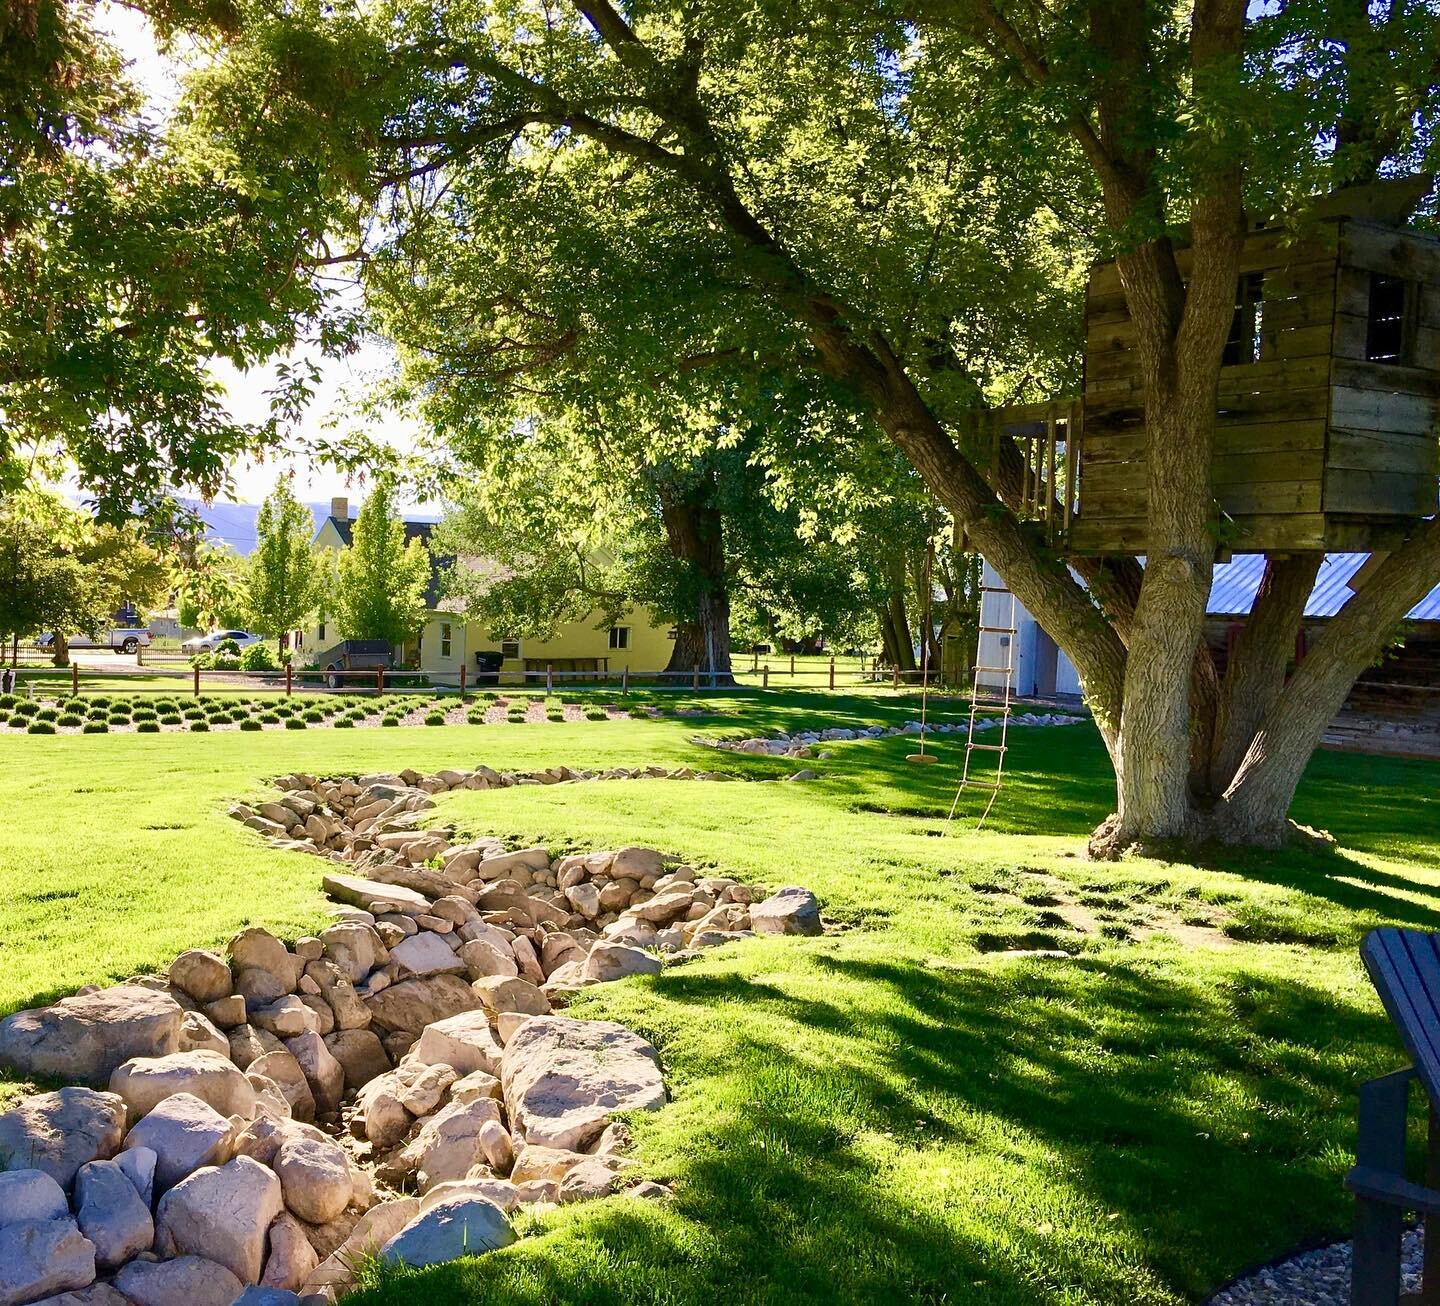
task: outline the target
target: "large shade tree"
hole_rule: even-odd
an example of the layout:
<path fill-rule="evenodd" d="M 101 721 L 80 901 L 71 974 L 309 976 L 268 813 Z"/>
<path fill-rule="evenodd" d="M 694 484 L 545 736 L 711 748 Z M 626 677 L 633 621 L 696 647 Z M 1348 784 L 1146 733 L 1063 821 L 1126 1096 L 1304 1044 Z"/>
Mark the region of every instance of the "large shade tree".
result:
<path fill-rule="evenodd" d="M 257 543 L 246 564 L 245 606 L 249 622 L 259 633 L 279 638 L 282 649 L 288 649 L 291 632 L 303 626 L 319 605 L 323 596 L 322 573 L 313 551 L 314 521 L 310 510 L 295 499 L 288 480 L 282 479 L 262 504 L 256 520 Z"/>
<path fill-rule="evenodd" d="M 258 179 L 241 149 L 223 146 L 179 112 L 169 117 L 147 105 L 127 75 L 120 55 L 96 23 L 96 6 L 75 0 L 17 0 L 0 7 L 0 322 L 0 490 L 48 477 L 69 476 L 106 519 L 119 521 L 185 490 L 212 496 L 224 487 L 237 458 L 283 442 L 313 383 L 312 367 L 299 361 L 280 368 L 268 420 L 244 422 L 231 415 L 212 365 L 219 359 L 247 369 L 302 345 L 333 353 L 350 347 L 353 316 L 328 310 L 324 234 L 338 214 L 336 186 L 315 186 L 314 174 Z M 204 46 L 235 32 L 242 13 L 231 0 L 148 0 L 136 5 L 163 38 L 185 30 Z"/>
<path fill-rule="evenodd" d="M 1420 165 L 1431 148 L 1436 92 L 1436 0 L 1265 5 L 1209 0 L 1181 6 L 957 0 L 904 6 L 766 1 L 742 7 L 577 1 L 536 12 L 515 0 L 394 0 L 366 20 L 301 11 L 261 23 L 214 84 L 249 90 L 248 140 L 314 144 L 319 121 L 346 162 L 368 150 L 378 284 L 440 245 L 473 252 L 466 276 L 422 281 L 438 307 L 484 323 L 456 369 L 527 378 L 541 399 L 608 373 L 607 393 L 691 393 L 692 377 L 717 377 L 784 400 L 816 439 L 889 439 L 1076 664 L 1117 772 L 1117 814 L 1096 837 L 1097 852 L 1168 837 L 1280 841 L 1291 796 L 1320 731 L 1411 604 L 1440 577 L 1440 525 L 1429 521 L 1388 557 L 1288 679 L 1284 659 L 1308 565 L 1273 559 L 1251 630 L 1221 682 L 1200 637 L 1214 557 L 1210 471 L 1217 386 L 1247 214 L 1281 212 L 1303 226 L 1307 195 Z M 1060 311 L 1075 268 L 1095 253 L 1117 256 L 1146 390 L 1149 566 L 1130 558 L 1075 559 L 1075 576 L 1016 511 L 1023 481 L 1016 449 L 983 460 L 963 437 L 975 406 L 1072 382 L 1077 314 Z M 273 56 L 305 30 L 307 75 Z M 344 105 L 333 99 L 340 63 L 363 70 Z M 276 174 L 292 176 L 297 155 L 270 149 Z"/>

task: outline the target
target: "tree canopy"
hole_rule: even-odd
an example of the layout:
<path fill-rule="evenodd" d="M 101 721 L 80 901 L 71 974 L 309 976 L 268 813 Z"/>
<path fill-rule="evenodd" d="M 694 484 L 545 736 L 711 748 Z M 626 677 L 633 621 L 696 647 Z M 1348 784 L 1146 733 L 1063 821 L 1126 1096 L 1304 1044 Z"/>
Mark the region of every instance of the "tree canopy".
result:
<path fill-rule="evenodd" d="M 247 561 L 245 604 L 249 623 L 259 633 L 278 638 L 287 647 L 290 632 L 302 626 L 318 607 L 323 593 L 322 571 L 312 549 L 314 523 L 310 510 L 296 500 L 287 480 L 281 480 L 263 503 L 257 516 L 257 545 Z"/>

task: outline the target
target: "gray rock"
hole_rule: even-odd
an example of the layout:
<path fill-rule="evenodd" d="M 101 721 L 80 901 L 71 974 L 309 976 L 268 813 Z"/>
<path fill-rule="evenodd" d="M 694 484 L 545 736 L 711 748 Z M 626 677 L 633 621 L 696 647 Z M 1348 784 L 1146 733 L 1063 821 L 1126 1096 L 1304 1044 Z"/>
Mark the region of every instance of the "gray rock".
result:
<path fill-rule="evenodd" d="M 615 942 L 602 942 L 594 944 L 584 963 L 582 973 L 585 979 L 594 982 L 603 982 L 617 980 L 631 975 L 660 973 L 663 965 L 658 958 L 638 948 Z"/>
<path fill-rule="evenodd" d="M 268 1232 L 265 1268 L 260 1282 L 263 1287 L 297 1292 L 319 1263 L 319 1258 L 306 1233 L 305 1226 L 288 1211 L 283 1211 L 272 1223 Z"/>
<path fill-rule="evenodd" d="M 459 959 L 444 938 L 432 930 L 424 930 L 403 940 L 390 950 L 390 960 L 399 967 L 402 976 L 422 977 L 443 974 L 463 974 L 466 969 L 465 963 Z"/>
<path fill-rule="evenodd" d="M 385 1244 L 380 1253 L 382 1260 L 395 1264 L 422 1267 L 498 1249 L 517 1240 L 503 1211 L 495 1203 L 474 1195 L 441 1201 L 415 1219 Z"/>
<path fill-rule="evenodd" d="M 31 1167 L 44 1171 L 66 1189 L 72 1186 L 79 1168 L 91 1160 L 111 1158 L 119 1150 L 125 1131 L 126 1113 L 124 1101 L 114 1094 L 77 1087 L 69 1087 L 28 1097 L 0 1115 L 0 1156 L 7 1165 Z"/>
<path fill-rule="evenodd" d="M 44 1298 L 33 1306 L 133 1306 L 130 1302 L 111 1285 L 103 1282 L 96 1282 L 88 1287 L 65 1292 L 60 1294 Z"/>
<path fill-rule="evenodd" d="M 427 1025 L 465 1011 L 474 1010 L 481 1006 L 480 998 L 465 981 L 456 975 L 441 975 L 405 980 L 363 998 L 374 1024 L 384 1031 L 418 1034 Z"/>
<path fill-rule="evenodd" d="M 284 1204 L 299 1218 L 311 1224 L 323 1224 L 335 1219 L 346 1209 L 353 1190 L 347 1159 L 342 1148 L 332 1141 L 303 1136 L 289 1136 L 275 1154 L 273 1165 L 283 1189 Z"/>
<path fill-rule="evenodd" d="M 513 1035 L 502 1057 L 501 1077 L 510 1124 L 527 1142 L 577 1151 L 600 1136 L 613 1113 L 658 1108 L 667 1100 L 656 1051 L 649 1043 L 618 1023 L 541 1015 L 524 1023 Z"/>
<path fill-rule="evenodd" d="M 353 1093 L 370 1080 L 389 1071 L 391 1064 L 378 1037 L 368 1029 L 341 1028 L 324 1039 L 331 1054 L 342 1067 L 346 1092 Z"/>
<path fill-rule="evenodd" d="M 154 1178 L 158 1158 L 153 1149 L 143 1146 L 137 1146 L 121 1152 L 113 1160 L 129 1180 L 148 1209 L 154 1209 Z"/>
<path fill-rule="evenodd" d="M 116 1160 L 88 1162 L 78 1173 L 75 1192 L 77 1221 L 82 1232 L 94 1244 L 96 1264 L 105 1269 L 115 1268 L 141 1252 L 149 1250 L 154 1240 L 154 1226 L 149 1206 L 130 1177 Z"/>
<path fill-rule="evenodd" d="M 312 1031 L 307 1031 L 286 1041 L 287 1049 L 295 1059 L 303 1074 L 312 1096 L 316 1113 L 322 1115 L 331 1115 L 339 1110 L 344 1093 L 345 1083 L 344 1069 L 333 1055 L 320 1035 Z"/>
<path fill-rule="evenodd" d="M 156 1220 L 156 1249 L 164 1256 L 205 1253 L 207 1258 L 225 1266 L 242 1284 L 258 1283 L 264 1263 L 269 1227 L 282 1210 L 281 1182 L 271 1170 L 249 1156 L 241 1156 L 222 1166 L 202 1169 L 180 1182 L 161 1199 Z"/>
<path fill-rule="evenodd" d="M 749 909 L 752 928 L 756 934 L 818 935 L 823 932 L 817 900 L 812 892 L 800 886 L 787 886 Z"/>
<path fill-rule="evenodd" d="M 477 1070 L 495 1075 L 498 1071 L 502 1050 L 491 1028 L 488 1012 L 480 1010 L 461 1014 L 427 1025 L 410 1055 L 416 1060 L 431 1065 L 450 1065 L 462 1076 Z"/>
<path fill-rule="evenodd" d="M 75 1221 L 68 1218 L 0 1223 L 0 1306 L 16 1306 L 59 1293 L 88 1287 L 95 1279 L 95 1248 L 83 1235 Z"/>
<path fill-rule="evenodd" d="M 233 1306 L 299 1306 L 300 1298 L 295 1292 L 284 1289 L 266 1286 L 252 1285 L 245 1289 Z"/>
<path fill-rule="evenodd" d="M 222 957 L 210 951 L 196 949 L 181 953 L 171 964 L 167 975 L 171 984 L 199 1003 L 204 1004 L 216 1001 L 232 994 L 232 980 L 230 967 Z"/>
<path fill-rule="evenodd" d="M 133 1058 L 117 1068 L 110 1078 L 109 1088 L 126 1102 L 131 1123 L 146 1115 L 166 1098 L 182 1091 L 208 1103 L 222 1116 L 239 1115 L 249 1118 L 255 1111 L 255 1091 L 243 1073 L 226 1057 L 214 1051 L 190 1051 L 152 1058 Z"/>
<path fill-rule="evenodd" d="M 161 1194 L 200 1167 L 222 1163 L 228 1158 L 232 1137 L 230 1122 L 206 1103 L 187 1093 L 178 1093 L 166 1099 L 131 1129 L 125 1140 L 126 1147 L 148 1147 L 156 1153 L 155 1187 Z"/>
<path fill-rule="evenodd" d="M 53 1177 L 38 1169 L 21 1169 L 0 1173 L 0 1225 L 29 1221 L 42 1221 L 65 1218 L 70 1214 L 64 1191 Z"/>
<path fill-rule="evenodd" d="M 136 1306 L 231 1306 L 240 1295 L 244 1285 L 224 1266 L 202 1257 L 187 1255 L 166 1261 L 154 1262 L 135 1260 L 126 1265 L 115 1278 L 115 1287 Z"/>
<path fill-rule="evenodd" d="M 67 998 L 49 1007 L 18 1012 L 0 1022 L 0 1065 L 27 1075 L 104 1084 L 119 1065 L 135 1056 L 163 1056 L 177 1051 L 184 1010 L 169 994 L 131 983 Z"/>

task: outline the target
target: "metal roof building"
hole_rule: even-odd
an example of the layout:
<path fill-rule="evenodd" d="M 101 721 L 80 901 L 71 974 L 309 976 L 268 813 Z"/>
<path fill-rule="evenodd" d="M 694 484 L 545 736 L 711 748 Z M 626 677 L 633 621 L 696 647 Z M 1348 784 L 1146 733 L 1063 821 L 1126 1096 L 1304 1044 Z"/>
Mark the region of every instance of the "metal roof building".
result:
<path fill-rule="evenodd" d="M 1259 554 L 1236 555 L 1230 562 L 1216 565 L 1207 610 L 1210 616 L 1242 616 L 1248 614 L 1264 573 L 1265 557 Z M 1335 616 L 1353 594 L 1347 585 L 1370 556 L 1365 553 L 1328 553 L 1320 568 L 1314 588 L 1306 604 L 1304 615 L 1308 618 L 1325 618 Z M 1440 584 L 1406 614 L 1410 620 L 1440 621 Z"/>

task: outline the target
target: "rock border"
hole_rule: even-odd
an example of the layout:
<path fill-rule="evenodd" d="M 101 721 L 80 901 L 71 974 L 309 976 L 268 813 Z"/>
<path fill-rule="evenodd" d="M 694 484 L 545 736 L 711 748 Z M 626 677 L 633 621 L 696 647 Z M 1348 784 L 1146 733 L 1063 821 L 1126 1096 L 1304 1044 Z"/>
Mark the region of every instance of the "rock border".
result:
<path fill-rule="evenodd" d="M 968 723 L 929 723 L 923 726 L 920 721 L 908 721 L 899 726 L 831 727 L 737 739 L 695 737 L 690 742 L 719 750 L 750 754 L 804 758 L 829 756 L 814 750 L 822 743 L 866 740 L 903 735 L 941 735 L 968 732 Z M 1087 722 L 1090 717 L 1060 713 L 1038 714 L 1013 712 L 1010 719 L 1011 726 L 1040 727 L 1067 726 Z M 975 729 L 980 733 L 1000 727 L 999 717 L 981 717 L 976 720 Z"/>
<path fill-rule="evenodd" d="M 99 988 L 0 1020 L 0 1066 L 78 1085 L 29 1096 L 0 1115 L 0 1303 L 16 1306 L 70 1293 L 66 1306 L 267 1306 L 335 1300 L 351 1287 L 362 1255 L 419 1267 L 513 1243 L 512 1212 L 620 1193 L 662 1199 L 668 1190 L 632 1174 L 629 1131 L 617 1115 L 660 1108 L 668 1100 L 657 1049 L 622 1024 L 560 1015 L 570 995 L 593 984 L 661 971 L 663 961 L 753 934 L 819 934 L 823 928 L 815 895 L 796 885 L 771 894 L 642 846 L 561 856 L 484 837 L 459 843 L 413 824 L 441 789 L 489 786 L 498 773 L 477 771 L 346 778 L 280 777 L 276 803 L 231 809 L 236 818 L 280 828 L 274 841 L 352 864 L 324 878 L 336 923 L 289 946 L 257 926 L 236 933 L 223 954 L 195 949 L 177 956 L 166 973 Z"/>

